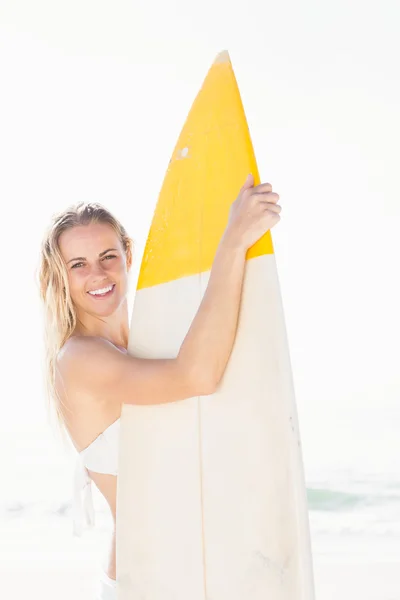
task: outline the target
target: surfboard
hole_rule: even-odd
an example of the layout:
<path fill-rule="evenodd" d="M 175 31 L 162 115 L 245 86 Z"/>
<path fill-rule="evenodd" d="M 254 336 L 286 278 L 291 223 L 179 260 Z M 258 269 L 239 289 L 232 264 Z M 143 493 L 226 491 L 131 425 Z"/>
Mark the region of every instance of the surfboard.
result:
<path fill-rule="evenodd" d="M 311 545 L 300 435 L 286 330 L 271 232 L 267 232 L 247 253 L 243 293 L 235 344 L 224 377 L 215 394 L 164 404 L 145 406 L 124 403 L 121 416 L 116 541 L 118 600 L 311 600 L 314 596 Z M 128 352 L 135 356 L 149 358 L 176 357 L 205 292 L 217 247 L 227 223 L 229 210 L 249 172 L 254 175 L 256 186 L 260 180 L 241 97 L 228 52 L 222 52 L 214 61 L 192 106 L 170 160 L 147 239 L 140 270 L 132 314 Z"/>

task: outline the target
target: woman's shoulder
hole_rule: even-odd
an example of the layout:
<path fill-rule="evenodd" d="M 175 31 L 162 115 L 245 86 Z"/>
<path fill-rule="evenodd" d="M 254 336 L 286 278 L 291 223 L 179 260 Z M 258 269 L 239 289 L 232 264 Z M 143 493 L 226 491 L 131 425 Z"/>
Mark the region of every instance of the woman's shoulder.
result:
<path fill-rule="evenodd" d="M 73 405 L 82 403 L 82 397 L 86 400 L 90 400 L 96 387 L 94 383 L 105 369 L 106 362 L 104 359 L 101 349 L 103 342 L 103 338 L 98 338 L 94 336 L 71 336 L 62 347 L 58 353 L 57 357 L 56 384 L 58 393 L 65 393 L 68 397 L 68 403 Z"/>
<path fill-rule="evenodd" d="M 106 364 L 109 373 L 114 364 L 119 365 L 123 353 L 111 341 L 99 336 L 92 336 L 72 335 L 65 343 L 58 353 L 57 358 L 58 367 L 61 372 L 74 378 L 80 374 L 86 377 L 97 375 L 103 371 Z"/>
<path fill-rule="evenodd" d="M 57 354 L 57 365 L 60 370 L 68 370 L 69 367 L 75 367 L 80 364 L 84 360 L 87 365 L 87 361 L 100 353 L 102 348 L 104 348 L 104 338 L 93 336 L 87 336 L 73 335 L 66 341 Z"/>
<path fill-rule="evenodd" d="M 98 336 L 71 335 L 59 351 L 57 357 L 59 361 L 68 357 L 78 355 L 83 352 L 97 348 L 101 349 L 107 346 L 114 346 L 109 342 L 105 338 Z"/>
<path fill-rule="evenodd" d="M 126 372 L 126 356 L 110 342 L 104 338 L 88 336 L 72 336 L 64 345 L 59 354 L 58 383 L 69 397 L 69 405 L 78 406 L 98 406 L 99 403 L 109 407 L 115 407 L 116 403 L 115 394 L 116 387 L 121 380 L 121 373 Z"/>

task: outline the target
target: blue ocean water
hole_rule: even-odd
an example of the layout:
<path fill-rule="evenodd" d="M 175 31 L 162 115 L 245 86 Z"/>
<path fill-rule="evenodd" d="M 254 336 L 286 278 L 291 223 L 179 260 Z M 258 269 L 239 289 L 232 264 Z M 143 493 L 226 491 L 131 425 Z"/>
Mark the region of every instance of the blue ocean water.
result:
<path fill-rule="evenodd" d="M 360 469 L 338 470 L 325 472 L 323 477 L 306 481 L 311 533 L 314 549 L 321 555 L 337 558 L 348 556 L 393 560 L 400 560 L 400 477 L 392 473 L 367 473 Z"/>

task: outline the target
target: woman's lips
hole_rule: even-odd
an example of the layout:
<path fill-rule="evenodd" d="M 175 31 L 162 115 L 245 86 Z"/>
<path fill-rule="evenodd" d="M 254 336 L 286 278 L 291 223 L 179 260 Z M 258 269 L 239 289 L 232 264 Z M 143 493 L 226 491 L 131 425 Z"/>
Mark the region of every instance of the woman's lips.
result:
<path fill-rule="evenodd" d="M 94 299 L 101 299 L 106 298 L 112 295 L 114 291 L 115 287 L 115 284 L 112 284 L 112 289 L 109 291 L 103 294 L 92 294 L 88 292 L 89 295 Z"/>

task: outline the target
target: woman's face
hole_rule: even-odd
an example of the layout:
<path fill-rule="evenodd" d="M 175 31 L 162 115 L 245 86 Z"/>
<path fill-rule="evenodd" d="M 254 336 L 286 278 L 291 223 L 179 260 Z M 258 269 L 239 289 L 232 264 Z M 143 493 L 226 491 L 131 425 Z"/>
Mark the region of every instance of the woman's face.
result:
<path fill-rule="evenodd" d="M 117 234 L 110 225 L 99 223 L 82 226 L 77 226 L 64 231 L 59 238 L 59 247 L 66 264 L 70 289 L 71 298 L 78 312 L 82 311 L 95 316 L 107 317 L 114 313 L 125 299 L 128 288 L 128 272 L 130 265 L 127 265 L 125 252 Z M 102 293 L 93 294 L 97 291 Z"/>

